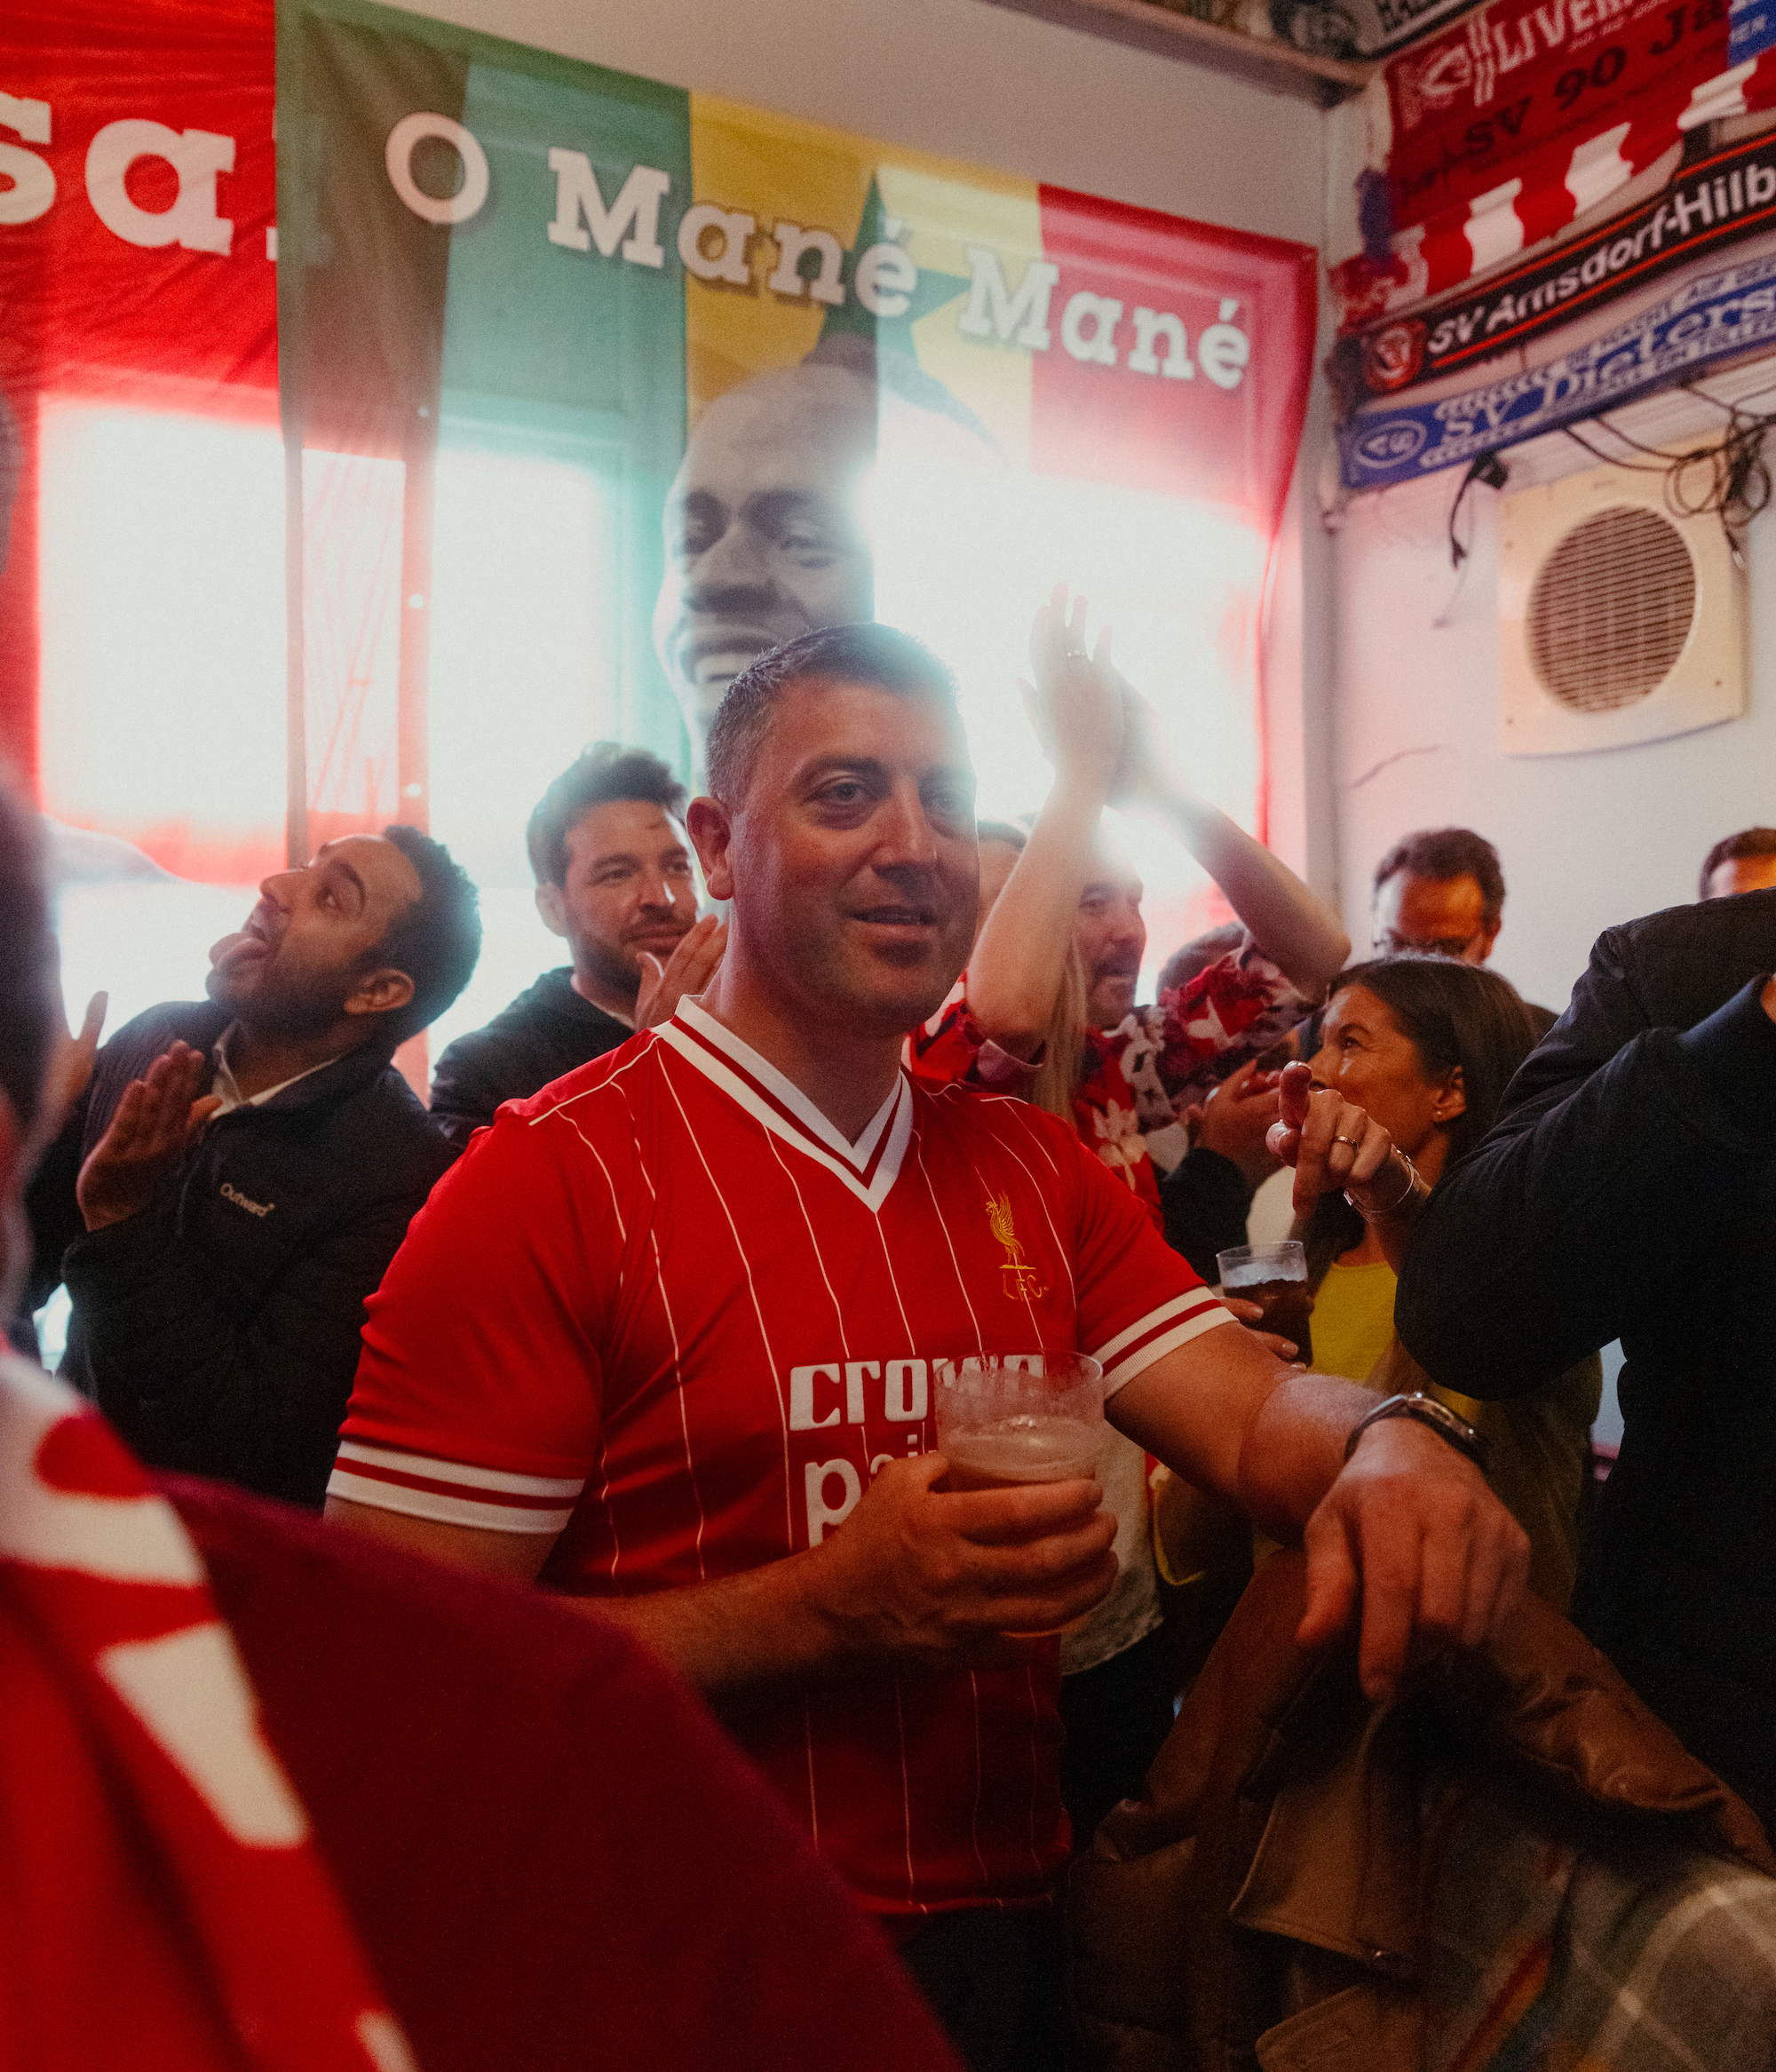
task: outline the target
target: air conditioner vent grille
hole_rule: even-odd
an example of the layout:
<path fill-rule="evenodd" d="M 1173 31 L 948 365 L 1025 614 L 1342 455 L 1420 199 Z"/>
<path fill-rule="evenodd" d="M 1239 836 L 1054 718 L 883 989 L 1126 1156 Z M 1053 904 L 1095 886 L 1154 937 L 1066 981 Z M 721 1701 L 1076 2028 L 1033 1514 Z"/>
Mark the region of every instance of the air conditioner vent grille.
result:
<path fill-rule="evenodd" d="M 1654 510 L 1620 504 L 1598 512 L 1572 528 L 1550 553 L 1534 581 L 1528 603 L 1526 632 L 1534 670 L 1546 689 L 1571 711 L 1594 715 L 1612 711 L 1646 697 L 1670 672 L 1689 638 L 1695 615 L 1698 583 L 1689 548 L 1677 527 Z"/>

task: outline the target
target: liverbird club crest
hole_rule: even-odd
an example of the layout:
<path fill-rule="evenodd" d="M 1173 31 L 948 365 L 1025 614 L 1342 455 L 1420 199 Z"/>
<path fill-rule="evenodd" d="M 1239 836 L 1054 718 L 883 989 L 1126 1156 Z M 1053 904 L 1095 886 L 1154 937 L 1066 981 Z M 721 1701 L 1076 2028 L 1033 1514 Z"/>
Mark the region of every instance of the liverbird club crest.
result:
<path fill-rule="evenodd" d="M 1037 1283 L 1037 1270 L 1027 1258 L 1025 1249 L 1016 1234 L 1010 1195 L 1002 1193 L 998 1197 L 987 1197 L 987 1209 L 990 1229 L 995 1241 L 1004 1248 L 1006 1256 L 1001 1266 L 1003 1292 L 1008 1299 L 1018 1301 L 1035 1301 L 1047 1294 L 1046 1287 Z"/>

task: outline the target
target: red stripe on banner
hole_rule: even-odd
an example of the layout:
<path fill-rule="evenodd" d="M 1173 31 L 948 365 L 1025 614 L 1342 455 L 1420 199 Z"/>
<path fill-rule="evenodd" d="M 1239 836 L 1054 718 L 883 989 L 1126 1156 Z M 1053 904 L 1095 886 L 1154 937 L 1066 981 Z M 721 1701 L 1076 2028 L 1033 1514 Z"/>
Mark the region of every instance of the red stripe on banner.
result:
<path fill-rule="evenodd" d="M 1393 131 L 1385 173 L 1395 232 L 1489 192 L 1518 173 L 1521 160 L 1559 141 L 1568 148 L 1638 115 L 1649 103 L 1662 107 L 1725 70 L 1728 60 L 1727 0 L 1495 0 L 1453 28 L 1390 60 L 1384 71 Z"/>
<path fill-rule="evenodd" d="M 0 339 L 0 380 L 111 394 L 143 380 L 249 389 L 263 410 L 276 390 L 275 267 L 267 256 L 266 234 L 275 222 L 274 138 L 274 7 L 267 0 L 8 0 L 6 91 L 49 107 L 50 142 L 26 145 L 54 177 L 55 197 L 43 214 L 0 231 L 0 284 L 8 319 Z M 183 176 L 163 151 L 178 153 Z"/>
<path fill-rule="evenodd" d="M 1328 270 L 1342 335 L 1346 336 L 1387 316 L 1438 298 L 1512 255 L 1481 236 L 1476 250 L 1476 211 L 1465 198 L 1397 233 L 1386 260 L 1359 255 Z M 1564 139 L 1549 148 L 1512 159 L 1504 169 L 1519 189 L 1501 209 L 1499 226 L 1518 227 L 1517 250 L 1530 250 L 1580 215 L 1580 196 L 1589 196 L 1582 212 L 1590 216 L 1609 202 L 1613 189 L 1598 183 L 1595 155 L 1623 124 L 1620 115 L 1587 131 L 1577 144 Z M 1682 143 L 1696 107 L 1693 90 L 1681 78 L 1664 97 L 1645 97 L 1613 147 L 1613 157 L 1629 170 L 1615 180 L 1619 187 Z M 1724 99 L 1727 112 L 1757 112 L 1776 105 L 1776 65 L 1761 60 Z"/>
<path fill-rule="evenodd" d="M 1039 191 L 1043 254 L 1060 269 L 1050 306 L 1050 345 L 1033 353 L 1031 464 L 1047 472 L 1213 501 L 1233 507 L 1269 530 L 1281 513 L 1304 418 L 1314 341 L 1318 258 L 1311 247 L 1219 228 L 1044 185 Z M 1163 371 L 1177 345 L 1173 325 L 1182 333 L 1185 378 Z"/>
<path fill-rule="evenodd" d="M 39 681 L 37 466 L 40 403 L 59 395 L 101 399 L 123 407 L 276 422 L 275 271 L 266 242 L 274 220 L 273 0 L 7 0 L 4 91 L 28 107 L 28 130 L 0 130 L 7 193 L 16 210 L 45 202 L 36 212 L 0 224 L 0 386 L 16 424 L 20 468 L 12 481 L 9 552 L 0 576 L 0 750 L 27 776 L 36 776 Z M 7 458 L 0 440 L 0 495 Z"/>

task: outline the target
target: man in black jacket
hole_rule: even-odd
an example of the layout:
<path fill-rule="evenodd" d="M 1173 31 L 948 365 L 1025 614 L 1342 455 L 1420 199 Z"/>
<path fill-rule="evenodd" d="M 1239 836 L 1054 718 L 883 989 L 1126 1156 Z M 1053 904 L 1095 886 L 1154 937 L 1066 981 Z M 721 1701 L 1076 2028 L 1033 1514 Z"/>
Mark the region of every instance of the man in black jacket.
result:
<path fill-rule="evenodd" d="M 549 786 L 526 829 L 538 910 L 550 931 L 567 941 L 573 962 L 547 972 L 488 1025 L 452 1043 L 439 1060 L 431 1092 L 431 1118 L 458 1152 L 505 1100 L 523 1099 L 670 1015 L 681 994 L 700 991 L 720 956 L 725 931 L 713 917 L 696 921 L 697 882 L 682 820 L 686 790 L 662 760 L 645 751 L 601 742 L 583 753 Z"/>
<path fill-rule="evenodd" d="M 212 948 L 208 1002 L 170 1003 L 137 1017 L 99 1052 L 91 1079 L 31 1187 L 34 1307 L 65 1279 L 74 1308 L 62 1375 L 99 1402 L 140 1457 L 155 1466 L 198 1472 L 318 1508 L 358 1358 L 364 1304 L 449 1156 L 392 1060 L 395 1048 L 446 1008 L 472 975 L 481 937 L 474 888 L 440 845 L 408 828 L 329 842 L 308 866 L 270 876 L 245 926 Z"/>
<path fill-rule="evenodd" d="M 1425 1207 L 1399 1282 L 1395 1322 L 1406 1347 L 1443 1385 L 1484 1400 L 1534 1388 L 1617 1337 L 1628 1355 L 1620 1385 L 1626 1433 L 1583 1554 L 1573 1616 L 1655 1710 L 1776 1828 L 1776 889 L 1682 907 L 1606 933 L 1564 1016 L 1514 1078 L 1492 1134 L 1445 1177 Z"/>

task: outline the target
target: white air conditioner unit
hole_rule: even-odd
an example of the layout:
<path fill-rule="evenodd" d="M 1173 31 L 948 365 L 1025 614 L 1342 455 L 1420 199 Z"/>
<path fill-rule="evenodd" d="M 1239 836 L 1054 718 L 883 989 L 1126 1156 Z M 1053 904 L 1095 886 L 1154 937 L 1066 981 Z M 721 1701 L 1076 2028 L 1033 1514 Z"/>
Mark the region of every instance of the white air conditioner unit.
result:
<path fill-rule="evenodd" d="M 1502 748 L 1518 755 L 1563 754 L 1650 742 L 1740 717 L 1746 705 L 1743 587 L 1717 516 L 1675 517 L 1665 500 L 1663 473 L 1607 466 L 1507 496 L 1502 514 L 1499 569 Z"/>

